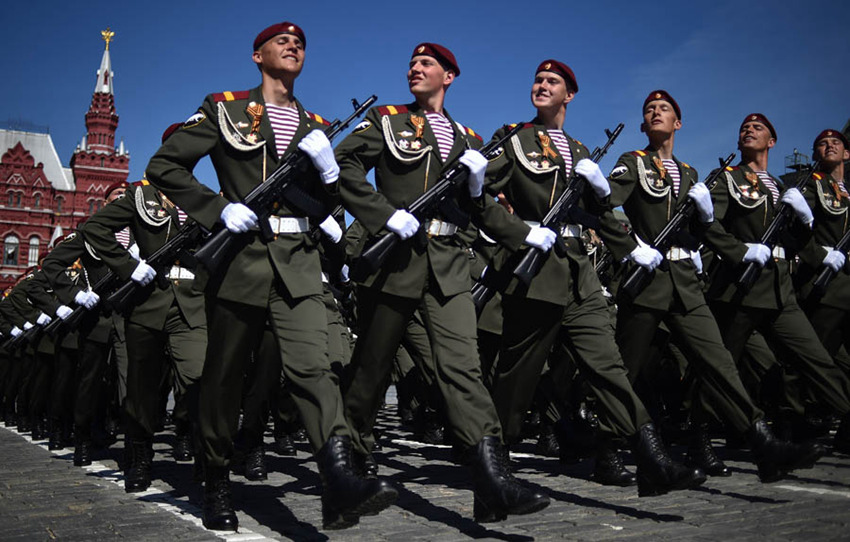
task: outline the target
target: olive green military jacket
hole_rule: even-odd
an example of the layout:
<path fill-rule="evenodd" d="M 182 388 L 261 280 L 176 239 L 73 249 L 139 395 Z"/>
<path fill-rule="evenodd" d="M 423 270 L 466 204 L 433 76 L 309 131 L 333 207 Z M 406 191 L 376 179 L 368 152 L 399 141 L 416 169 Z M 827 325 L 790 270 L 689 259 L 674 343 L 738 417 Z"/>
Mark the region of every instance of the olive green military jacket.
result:
<path fill-rule="evenodd" d="M 105 263 L 124 281 L 128 281 L 139 263 L 116 239 L 115 233 L 128 226 L 139 249 L 139 254 L 142 259 L 148 258 L 180 229 L 177 207 L 165 204 L 154 186 L 144 185 L 128 188 L 124 197 L 109 203 L 89 219 L 82 227 L 82 232 L 86 240 L 97 252 Z M 156 280 L 137 291 L 133 306 L 127 316 L 130 322 L 158 330 L 164 329 L 170 307 L 176 302 L 189 326 L 195 328 L 206 324 L 204 293 L 194 288 L 194 279 L 176 277 L 168 281 L 168 288 L 162 288 Z"/>
<path fill-rule="evenodd" d="M 779 309 L 790 301 L 794 293 L 787 259 L 771 258 L 748 293 L 741 292 L 735 283 L 746 266 L 741 262 L 748 249 L 746 243 L 759 243 L 763 234 L 771 223 L 780 204 L 773 201 L 768 188 L 764 185 L 752 169 L 744 164 L 727 168 L 711 192 L 714 203 L 715 220 L 706 232 L 705 240 L 717 257 L 706 297 L 711 300 L 734 303 L 747 307 L 766 309 Z M 811 233 L 811 229 L 794 218 L 781 237 L 779 245 L 786 249 L 786 257 L 791 258 L 794 252 L 807 242 Z M 780 192 L 782 183 L 771 176 Z"/>
<path fill-rule="evenodd" d="M 813 211 L 814 220 L 812 237 L 799 254 L 801 263 L 796 276 L 796 281 L 801 299 L 810 297 L 813 282 L 823 267 L 823 261 L 828 251 L 826 247 L 834 248 L 848 230 L 850 218 L 850 200 L 846 193 L 841 193 L 837 184 L 830 175 L 816 171 L 807 184 L 805 196 Z M 850 310 L 850 273 L 846 264 L 833 278 L 823 296 L 819 299 L 819 303 L 844 310 Z"/>
<path fill-rule="evenodd" d="M 212 229 L 219 221 L 222 210 L 229 202 L 241 202 L 250 191 L 272 174 L 279 164 L 273 131 L 265 108 L 261 89 L 257 87 L 249 91 L 229 92 L 208 95 L 197 112 L 166 140 L 149 162 L 146 174 L 149 181 L 205 228 Z M 281 235 L 269 243 L 261 240 L 259 234 L 251 232 L 243 235 L 247 243 L 216 272 L 215 280 L 211 278 L 208 292 L 219 298 L 255 306 L 266 306 L 275 276 L 281 279 L 289 293 L 295 298 L 322 294 L 320 263 L 314 240 L 306 233 Z M 298 180 L 306 191 L 331 209 L 335 199 L 336 183 L 327 186 L 322 183 L 316 171 L 312 167 Z M 282 159 L 297 151 L 297 143 L 310 131 L 327 127 L 321 117 L 305 111 L 300 102 L 296 102 L 301 121 Z M 203 156 L 209 156 L 216 171 L 223 196 L 202 184 L 191 172 Z M 284 201 L 274 213 L 279 216 L 305 217 L 305 213 Z M 259 105 L 263 106 L 258 132 L 252 135 L 253 118 L 248 109 L 254 109 Z"/>
<path fill-rule="evenodd" d="M 436 182 L 442 173 L 467 149 L 479 149 L 483 143 L 473 131 L 454 121 L 446 110 L 442 111 L 454 128 L 454 142 L 445 162 L 441 160 L 436 137 L 420 107 L 415 103 L 404 106 L 381 106 L 370 109 L 365 118 L 335 150 L 340 169 L 340 192 L 344 206 L 371 236 L 385 231 L 385 224 L 396 210 L 406 208 Z M 413 239 L 399 244 L 382 267 L 363 281 L 362 285 L 390 294 L 410 298 L 420 298 L 430 277 L 436 282 L 443 295 L 449 296 L 469 291 L 471 287 L 468 256 L 461 241 L 455 236 L 432 236 L 423 249 Z M 485 220 L 495 202 L 485 196 L 472 200 L 465 185 L 458 187 L 454 201 L 478 223 Z M 374 168 L 375 187 L 366 180 L 366 173 Z M 424 123 L 421 134 L 417 138 L 417 123 Z M 352 250 L 358 254 L 361 245 Z M 519 247 L 520 239 L 513 242 Z"/>
<path fill-rule="evenodd" d="M 688 191 L 699 180 L 697 171 L 673 156 L 681 177 L 678 194 L 674 193 L 672 178 L 665 169 L 656 151 L 648 149 L 621 154 L 609 177 L 612 192 L 610 199 L 612 207 L 622 206 L 629 219 L 634 233 L 645 243 L 651 244 L 673 216 L 677 206 L 686 200 Z M 636 305 L 662 310 L 668 309 L 675 292 L 689 311 L 706 303 L 696 273 L 696 268 L 690 259 L 669 262 L 655 270 L 652 280 L 632 302 Z M 615 230 L 609 228 L 603 239 L 617 261 L 624 260 L 639 244 L 621 229 Z M 696 238 L 704 233 L 704 228 L 695 213 L 689 227 L 673 246 L 696 251 L 699 243 Z M 617 231 L 615 235 L 610 235 L 610 231 Z"/>
<path fill-rule="evenodd" d="M 540 222 L 564 190 L 572 172 L 565 172 L 565 161 L 551 141 L 548 149 L 556 155 L 545 154 L 540 135 L 546 135 L 546 129 L 537 117 L 532 122 L 528 123 L 504 145 L 503 152 L 490 161 L 487 171 L 486 189 L 493 197 L 502 192 L 515 211 L 513 216 L 496 203 L 494 211 L 508 218 L 501 221 L 490 220 L 491 227 L 483 227 L 486 233 L 502 244 L 493 257 L 493 269 L 515 265 L 510 256 L 518 249 L 531 228 L 522 221 Z M 566 253 L 561 253 L 557 246 L 545 254 L 543 265 L 528 287 L 513 277 L 504 293 L 567 306 L 572 300 L 581 300 L 602 289 L 579 237 L 564 238 L 567 248 Z M 579 206 L 591 215 L 598 216 L 611 211 L 610 202 L 598 200 L 588 188 L 582 196 Z M 567 135 L 573 164 L 590 155 L 584 145 Z M 494 140 L 502 137 L 514 126 L 504 126 L 493 135 Z M 505 246 L 503 241 L 506 237 L 520 240 L 516 246 Z"/>
<path fill-rule="evenodd" d="M 91 289 L 110 271 L 90 244 L 85 242 L 84 237 L 76 230 L 55 246 L 42 263 L 42 269 L 56 296 L 61 303 L 72 308 L 77 306 L 74 300 L 76 295 L 84 289 Z M 100 314 L 104 303 L 102 299 L 99 304 L 89 311 L 79 327 L 80 335 L 95 342 L 104 343 L 108 341 L 112 320 Z M 79 258 L 81 266 L 72 277 L 69 270 Z M 68 342 L 63 342 L 63 346 L 69 346 Z"/>
<path fill-rule="evenodd" d="M 53 291 L 42 270 L 38 269 L 31 273 L 21 282 L 21 286 L 24 290 L 29 301 L 37 310 L 44 313 L 54 319 L 58 318 L 56 311 L 61 304 L 53 294 Z M 36 347 L 36 352 L 47 354 L 51 354 L 55 352 L 55 344 L 54 339 L 47 334 L 41 334 Z"/>
<path fill-rule="evenodd" d="M 5 308 L 7 318 L 16 325 L 23 330 L 23 326 L 25 322 L 31 322 L 34 326 L 41 311 L 35 308 L 29 300 L 27 294 L 27 289 L 25 286 L 26 278 L 23 278 L 12 290 L 7 298 L 8 304 Z"/>

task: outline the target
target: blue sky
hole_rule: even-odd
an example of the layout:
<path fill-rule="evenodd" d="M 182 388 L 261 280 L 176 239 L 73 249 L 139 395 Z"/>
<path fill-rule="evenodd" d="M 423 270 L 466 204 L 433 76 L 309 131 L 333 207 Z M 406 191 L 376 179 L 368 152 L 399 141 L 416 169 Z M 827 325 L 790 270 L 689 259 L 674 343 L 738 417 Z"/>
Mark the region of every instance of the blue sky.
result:
<path fill-rule="evenodd" d="M 328 118 L 348 116 L 350 98 L 378 94 L 380 103 L 409 103 L 405 80 L 406 65 L 415 44 L 429 40 L 448 46 L 457 56 L 462 73 L 448 93 L 447 107 L 454 117 L 488 138 L 501 124 L 531 119 L 533 115 L 528 96 L 535 66 L 549 56 L 572 66 L 581 89 L 567 112 L 565 130 L 591 148 L 603 142 L 603 129 L 624 121 L 626 130 L 601 165 L 606 172 L 620 153 L 644 147 L 646 138 L 638 131 L 642 101 L 655 88 L 667 89 L 683 109 L 683 130 L 677 135 L 676 155 L 706 174 L 720 157 L 734 151 L 738 126 L 746 113 L 764 112 L 778 129 L 778 144 L 771 154 L 770 169 L 776 174 L 784 173 L 784 157 L 797 148 L 809 155 L 813 136 L 826 127 L 841 129 L 850 116 L 850 40 L 847 35 L 850 7 L 848 0 L 716 2 L 657 1 L 651 4 L 600 0 L 593 2 L 348 2 L 108 2 L 62 3 L 33 0 L 5 5 L 0 43 L 4 52 L 0 61 L 0 121 L 22 118 L 38 125 L 48 125 L 64 165 L 85 132 L 84 115 L 89 105 L 103 48 L 99 31 L 109 26 L 117 33 L 111 49 L 119 124 L 118 133 L 131 153 L 130 181 L 140 179 L 149 158 L 156 151 L 164 128 L 193 114 L 207 93 L 252 88 L 260 79 L 250 57 L 253 38 L 266 25 L 288 19 L 304 27 L 308 40 L 306 65 L 295 91 L 306 107 Z M 195 172 L 202 181 L 217 187 L 212 168 L 202 163 Z"/>

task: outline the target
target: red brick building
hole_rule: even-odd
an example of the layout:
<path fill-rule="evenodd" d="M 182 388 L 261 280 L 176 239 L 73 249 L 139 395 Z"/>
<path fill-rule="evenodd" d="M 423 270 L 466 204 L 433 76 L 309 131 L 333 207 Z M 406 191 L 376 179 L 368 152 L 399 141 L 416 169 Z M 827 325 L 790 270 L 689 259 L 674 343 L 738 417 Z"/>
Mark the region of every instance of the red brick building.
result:
<path fill-rule="evenodd" d="M 117 181 L 127 181 L 130 156 L 122 142 L 115 147 L 115 134 L 119 119 L 115 109 L 109 44 L 114 34 L 108 30 L 102 34 L 106 42 L 90 106 L 85 115 L 86 133 L 70 158 L 70 167 L 63 167 L 47 130 L 0 129 L 0 241 L 3 250 L 0 262 L 0 291 L 13 283 L 18 276 L 45 254 L 55 238 L 73 231 L 76 224 L 100 208 L 105 188 Z"/>

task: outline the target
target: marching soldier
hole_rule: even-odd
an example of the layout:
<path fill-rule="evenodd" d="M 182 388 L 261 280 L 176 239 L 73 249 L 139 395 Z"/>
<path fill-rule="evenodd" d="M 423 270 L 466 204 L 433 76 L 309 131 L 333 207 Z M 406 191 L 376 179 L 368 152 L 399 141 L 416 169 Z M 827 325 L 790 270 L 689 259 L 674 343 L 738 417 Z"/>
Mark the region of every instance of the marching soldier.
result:
<path fill-rule="evenodd" d="M 563 129 L 567 106 L 575 96 L 578 88 L 574 73 L 567 65 L 556 60 L 545 60 L 536 69 L 530 98 L 538 114 L 504 145 L 504 152 L 491 163 L 488 169 L 488 190 L 493 196 L 502 193 L 515 212 L 506 223 L 505 228 L 545 253 L 539 273 L 526 285 L 512 276 L 502 298 L 503 325 L 502 342 L 493 383 L 492 392 L 508 443 L 520 439 L 523 418 L 530 405 L 543 365 L 556 342 L 567 344 L 602 406 L 602 414 L 607 426 L 617 435 L 631 437 L 637 458 L 639 496 L 661 494 L 672 490 L 696 487 L 706 481 L 702 470 L 687 468 L 671 459 L 661 443 L 649 414 L 633 390 L 614 340 L 611 321 L 600 283 L 586 254 L 581 238 L 582 226 L 566 223 L 557 234 L 562 236 L 566 250 L 552 250 L 556 232 L 538 225 L 575 172 L 587 179 L 587 187 L 581 197 L 582 214 L 600 216 L 611 213 L 609 183 L 582 144 L 568 136 Z M 595 475 L 599 480 L 628 484 L 630 477 L 615 454 L 603 446 L 598 455 Z M 503 247 L 494 257 L 494 270 L 516 265 L 511 253 L 517 247 Z M 494 139 L 502 136 L 511 127 L 507 126 L 496 132 Z M 488 234 L 499 240 L 501 232 L 488 230 Z M 632 259 L 644 257 L 639 250 L 629 255 Z"/>
<path fill-rule="evenodd" d="M 754 329 L 759 331 L 771 342 L 782 346 L 792 354 L 789 358 L 809 385 L 825 403 L 845 418 L 839 435 L 850 439 L 847 414 L 850 410 L 845 377 L 835 365 L 796 300 L 789 271 L 788 252 L 806 243 L 811 238 L 812 211 L 798 188 L 789 188 L 780 195 L 780 183 L 767 172 L 769 151 L 776 144 L 776 131 L 765 115 L 757 113 L 746 116 L 739 130 L 738 146 L 741 152 L 741 164 L 728 169 L 712 191 L 716 219 L 706 231 L 706 241 L 720 259 L 707 294 L 725 345 L 737 362 L 741 357 Z M 772 248 L 760 243 L 762 236 L 781 205 L 790 205 L 795 218 L 786 230 L 780 242 Z M 759 276 L 748 292 L 735 284 L 746 265 L 752 262 L 762 268 Z M 847 446 L 846 441 L 838 441 L 838 447 Z"/>
<path fill-rule="evenodd" d="M 374 107 L 337 149 L 341 182 L 341 193 L 344 205 L 370 235 L 390 231 L 407 241 L 422 228 L 429 234 L 426 247 L 412 241 L 400 243 L 383 267 L 361 281 L 358 292 L 360 334 L 351 361 L 351 379 L 345 394 L 345 412 L 352 429 L 358 462 L 368 464 L 374 441 L 372 431 L 401 339 L 418 308 L 428 332 L 432 350 L 431 362 L 446 404 L 447 416 L 456 442 L 464 449 L 474 472 L 474 516 L 477 521 L 491 521 L 505 518 L 509 514 L 524 514 L 541 510 L 550 503 L 547 496 L 530 491 L 513 478 L 502 450 L 500 424 L 490 396 L 483 384 L 476 344 L 475 313 L 471 298 L 468 257 L 456 237 L 458 226 L 438 217 L 423 225 L 404 208 L 435 183 L 448 164 L 462 163 L 470 169 L 468 189 L 460 187 L 455 202 L 473 215 L 481 214 L 488 199 L 483 196 L 482 185 L 486 160 L 476 150 L 482 143 L 473 131 L 455 122 L 444 107 L 446 92 L 460 72 L 455 56 L 445 47 L 432 43 L 421 43 L 414 48 L 407 73 L 409 89 L 415 100 L 412 104 Z M 374 168 L 377 189 L 366 180 L 366 173 Z M 522 242 L 515 238 L 515 248 Z"/>
<path fill-rule="evenodd" d="M 695 401 L 694 419 L 699 429 L 689 451 L 690 461 L 710 475 L 727 476 L 732 474 L 713 451 L 707 430 L 708 410 L 714 411 L 737 431 L 749 437 L 762 481 L 772 481 L 794 467 L 807 466 L 815 459 L 811 451 L 778 441 L 771 432 L 761 411 L 747 394 L 731 356 L 724 346 L 716 323 L 706 302 L 697 277 L 697 264 L 693 259 L 703 234 L 715 218 L 709 190 L 699 180 L 696 170 L 674 157 L 673 150 L 676 132 L 682 127 L 681 110 L 677 102 L 664 89 L 649 93 L 643 104 L 643 121 L 640 128 L 648 137 L 647 148 L 621 155 L 609 178 L 612 186 L 611 205 L 623 207 L 632 225 L 634 238 L 624 233 L 606 238 L 606 245 L 618 261 L 636 250 L 646 251 L 650 261 L 636 260 L 634 265 L 642 265 L 653 274 L 647 285 L 632 300 L 621 296 L 617 315 L 616 338 L 632 383 L 636 381 L 649 359 L 653 338 L 663 321 L 675 335 L 677 344 L 684 347 L 686 356 L 700 380 L 701 401 Z M 678 236 L 674 246 L 663 255 L 648 245 L 668 223 L 677 207 L 686 198 L 693 200 L 696 210 L 691 221 Z M 653 265 L 664 259 L 667 265 Z"/>
<path fill-rule="evenodd" d="M 324 132 L 325 120 L 305 110 L 294 94 L 294 84 L 304 65 L 306 41 L 303 30 L 294 23 L 285 22 L 266 27 L 254 40 L 252 59 L 261 72 L 262 84 L 251 90 L 208 95 L 201 107 L 169 138 L 150 161 L 146 174 L 151 183 L 208 230 L 221 223 L 231 232 L 243 234 L 244 243 L 207 286 L 208 346 L 200 388 L 200 429 L 205 458 L 205 491 L 204 524 L 211 529 L 237 530 L 237 520 L 230 502 L 228 468 L 233 452 L 232 436 L 236 433 L 246 363 L 261 340 L 266 319 L 271 321 L 281 354 L 285 375 L 293 386 L 293 396 L 301 414 L 314 450 L 323 483 L 322 507 L 324 528 L 344 528 L 357 523 L 362 515 L 378 512 L 393 503 L 398 493 L 384 481 L 359 479 L 350 468 L 350 434 L 343 415 L 338 385 L 329 366 L 327 354 L 327 315 L 323 304 L 320 262 L 305 214 L 283 200 L 269 221 L 276 238 L 266 242 L 256 232 L 258 220 L 253 211 L 239 201 L 273 172 L 280 161 L 299 150 L 307 154 L 316 168 L 304 174 L 301 185 L 316 198 L 329 204 L 336 194 L 339 168 Z M 202 156 L 211 157 L 223 195 L 204 186 L 191 173 Z"/>

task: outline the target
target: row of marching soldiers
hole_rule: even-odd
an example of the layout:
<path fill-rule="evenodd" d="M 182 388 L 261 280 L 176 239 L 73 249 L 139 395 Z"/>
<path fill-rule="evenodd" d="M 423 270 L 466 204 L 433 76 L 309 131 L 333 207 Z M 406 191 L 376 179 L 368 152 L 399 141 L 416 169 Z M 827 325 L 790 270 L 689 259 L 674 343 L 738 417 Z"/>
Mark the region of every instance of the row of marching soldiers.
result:
<path fill-rule="evenodd" d="M 204 480 L 204 524 L 210 529 L 237 530 L 228 477 L 239 448 L 245 450 L 244 475 L 264 478 L 263 437 L 271 395 L 281 421 L 296 411 L 319 464 L 324 528 L 347 528 L 393 504 L 399 492 L 392 482 L 380 477 L 374 425 L 394 373 L 402 406 L 416 405 L 430 441 L 443 423 L 458 462 L 470 467 L 476 521 L 485 522 L 541 511 L 551 502 L 542 488 L 532 488 L 513 475 L 509 449 L 521 441 L 528 411 L 536 409 L 552 436 L 540 449 L 566 457 L 584 454 L 569 435 L 581 424 L 595 456 L 594 477 L 599 483 L 636 487 L 642 497 L 689 489 L 730 473 L 711 446 L 711 426 L 722 426 L 748 448 L 763 483 L 812 465 L 828 450 L 810 441 L 806 423 L 783 438 L 776 437 L 763 409 L 840 417 L 835 450 L 850 450 L 848 377 L 838 365 L 848 333 L 846 243 L 848 196 L 842 181 L 849 148 L 842 133 L 826 129 L 813 142 L 818 168 L 801 188 L 786 187 L 766 170 L 777 132 L 764 114 L 747 115 L 737 132 L 741 163 L 715 171 L 710 188 L 672 152 L 683 110 L 667 91 L 652 91 L 643 103 L 640 128 L 649 142 L 644 149 L 623 154 L 607 177 L 595 162 L 601 158 L 564 131 L 567 107 L 579 91 L 576 76 L 566 64 L 550 58 L 537 65 L 531 88 L 533 119 L 499 129 L 491 146 L 448 114 L 443 102 L 461 70 L 451 50 L 432 42 L 416 45 L 406 73 L 413 103 L 375 107 L 334 150 L 325 134 L 327 122 L 294 99 L 294 83 L 303 66 L 307 39 L 299 26 L 286 22 L 266 28 L 254 39 L 252 60 L 260 69 L 262 84 L 253 90 L 211 94 L 188 120 L 169 129 L 147 169 L 147 180 L 103 208 L 48 255 L 42 267 L 0 305 L 35 307 L 37 326 L 80 310 L 77 405 L 93 396 L 82 393 L 90 350 L 105 360 L 107 347 L 87 334 L 109 292 L 95 287 L 107 267 L 136 291 L 122 323 L 128 363 L 124 417 L 126 490 L 141 491 L 151 484 L 152 439 L 161 420 L 164 366 L 172 364 L 177 434 L 196 455 L 197 475 Z M 155 263 L 157 249 L 194 224 L 239 240 L 219 265 L 190 267 L 191 255 Z M 246 196 L 300 156 L 307 164 L 272 208 L 251 208 Z M 684 460 L 672 458 L 657 425 L 682 410 L 693 431 Z M 582 238 L 591 229 L 603 242 L 616 277 L 604 291 Z M 209 155 L 222 192 L 210 190 L 191 174 L 196 162 Z M 418 208 L 419 197 L 462 177 L 438 206 Z M 547 216 L 562 194 L 578 186 L 576 199 L 556 222 Z M 663 247 L 658 236 L 683 207 L 688 218 Z M 835 277 L 826 290 L 811 295 L 811 279 L 828 268 Z M 515 277 L 517 262 L 532 251 L 539 258 L 535 271 Z M 378 266 L 369 254 L 379 237 L 393 243 Z M 493 292 L 477 317 L 471 286 Z M 625 294 L 619 280 L 643 272 L 643 285 Z M 7 334 L 25 333 L 11 311 L 3 310 Z M 77 444 L 85 442 L 91 418 L 79 417 Z M 344 234 L 338 202 L 357 220 Z M 763 236 L 779 215 L 785 223 L 776 239 Z M 775 402 L 764 391 L 776 388 L 775 367 L 785 368 Z M 623 464 L 622 447 L 631 448 L 636 473 Z M 25 288 L 26 303 L 14 304 L 18 289 L 37 281 L 41 288 Z M 621 205 L 629 222 L 628 233 L 612 211 Z M 755 269 L 753 284 L 739 286 L 745 268 Z M 127 228 L 132 237 L 128 250 L 115 235 Z M 795 289 L 789 269 L 799 255 Z"/>

